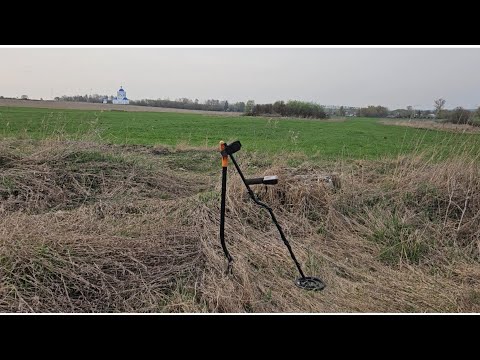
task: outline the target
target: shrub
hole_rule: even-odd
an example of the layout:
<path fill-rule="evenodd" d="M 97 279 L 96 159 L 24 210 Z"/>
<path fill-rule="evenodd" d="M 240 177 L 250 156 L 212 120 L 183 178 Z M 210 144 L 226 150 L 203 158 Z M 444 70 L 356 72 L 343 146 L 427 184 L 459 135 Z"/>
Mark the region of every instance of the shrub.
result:
<path fill-rule="evenodd" d="M 357 116 L 364 117 L 385 117 L 387 116 L 389 112 L 388 108 L 381 106 L 369 106 L 365 108 L 360 108 L 357 112 Z"/>
<path fill-rule="evenodd" d="M 456 107 L 448 116 L 448 121 L 455 124 L 468 124 L 472 123 L 472 119 L 473 117 L 471 112 L 461 107 Z"/>
<path fill-rule="evenodd" d="M 323 119 L 327 117 L 324 107 L 318 104 L 311 102 L 307 102 L 290 100 L 286 104 L 282 101 L 278 101 L 273 104 L 256 104 L 251 112 L 246 112 L 247 115 L 273 115 L 297 117 L 306 118 L 316 118 Z M 247 105 L 248 108 L 248 102 Z"/>

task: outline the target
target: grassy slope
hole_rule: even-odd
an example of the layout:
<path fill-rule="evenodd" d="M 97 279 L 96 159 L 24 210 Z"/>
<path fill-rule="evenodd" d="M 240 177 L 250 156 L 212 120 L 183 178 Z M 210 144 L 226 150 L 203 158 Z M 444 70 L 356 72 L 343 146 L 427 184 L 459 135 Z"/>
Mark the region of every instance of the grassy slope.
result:
<path fill-rule="evenodd" d="M 300 152 L 322 158 L 350 157 L 355 158 L 377 158 L 428 149 L 451 154 L 455 148 L 463 152 L 465 146 L 474 152 L 480 152 L 480 135 L 454 134 L 430 130 L 414 129 L 380 124 L 374 119 L 361 118 L 340 122 L 301 120 L 283 120 L 241 117 L 225 117 L 191 114 L 172 113 L 110 112 L 21 108 L 1 108 L 0 113 L 0 136 L 11 137 L 45 138 L 57 134 L 66 135 L 70 137 L 83 137 L 87 134 L 93 134 L 97 138 L 111 143 L 124 144 L 158 144 L 175 145 L 181 143 L 197 146 L 213 147 L 222 139 L 229 141 L 240 138 L 246 150 Z"/>

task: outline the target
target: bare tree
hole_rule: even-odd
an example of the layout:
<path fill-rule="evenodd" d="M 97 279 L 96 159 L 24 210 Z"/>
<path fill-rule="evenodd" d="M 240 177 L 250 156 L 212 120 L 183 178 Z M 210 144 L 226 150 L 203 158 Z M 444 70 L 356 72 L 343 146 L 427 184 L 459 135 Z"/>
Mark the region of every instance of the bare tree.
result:
<path fill-rule="evenodd" d="M 413 107 L 411 106 L 407 106 L 407 110 L 410 118 L 412 118 L 414 114 Z"/>
<path fill-rule="evenodd" d="M 439 118 L 440 116 L 441 111 L 442 111 L 446 101 L 442 98 L 439 98 L 434 101 L 435 110 L 436 114 L 436 118 Z"/>

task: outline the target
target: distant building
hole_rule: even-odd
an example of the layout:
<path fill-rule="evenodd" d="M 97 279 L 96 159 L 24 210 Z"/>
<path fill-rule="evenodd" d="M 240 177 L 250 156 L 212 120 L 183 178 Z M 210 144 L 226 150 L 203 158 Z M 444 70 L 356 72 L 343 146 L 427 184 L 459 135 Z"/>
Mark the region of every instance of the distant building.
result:
<path fill-rule="evenodd" d="M 107 104 L 108 103 L 108 99 L 106 98 L 103 99 L 103 104 Z"/>
<path fill-rule="evenodd" d="M 129 100 L 126 96 L 126 94 L 125 90 L 121 86 L 119 90 L 117 92 L 117 96 L 113 98 L 112 103 L 115 104 L 129 104 Z"/>

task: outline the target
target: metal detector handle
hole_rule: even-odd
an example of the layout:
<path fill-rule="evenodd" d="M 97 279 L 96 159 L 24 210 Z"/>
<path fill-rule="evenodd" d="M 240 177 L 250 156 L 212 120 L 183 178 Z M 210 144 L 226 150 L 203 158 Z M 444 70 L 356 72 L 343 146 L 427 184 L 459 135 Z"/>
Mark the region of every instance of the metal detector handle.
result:
<path fill-rule="evenodd" d="M 264 176 L 266 177 L 258 178 L 246 179 L 245 181 L 247 185 L 265 184 L 266 185 L 274 185 L 278 183 L 278 177 L 276 176 Z"/>
<path fill-rule="evenodd" d="M 237 152 L 241 149 L 241 144 L 238 140 L 230 144 L 227 144 L 222 141 L 221 144 L 220 150 L 223 157 L 230 155 L 231 155 Z"/>

